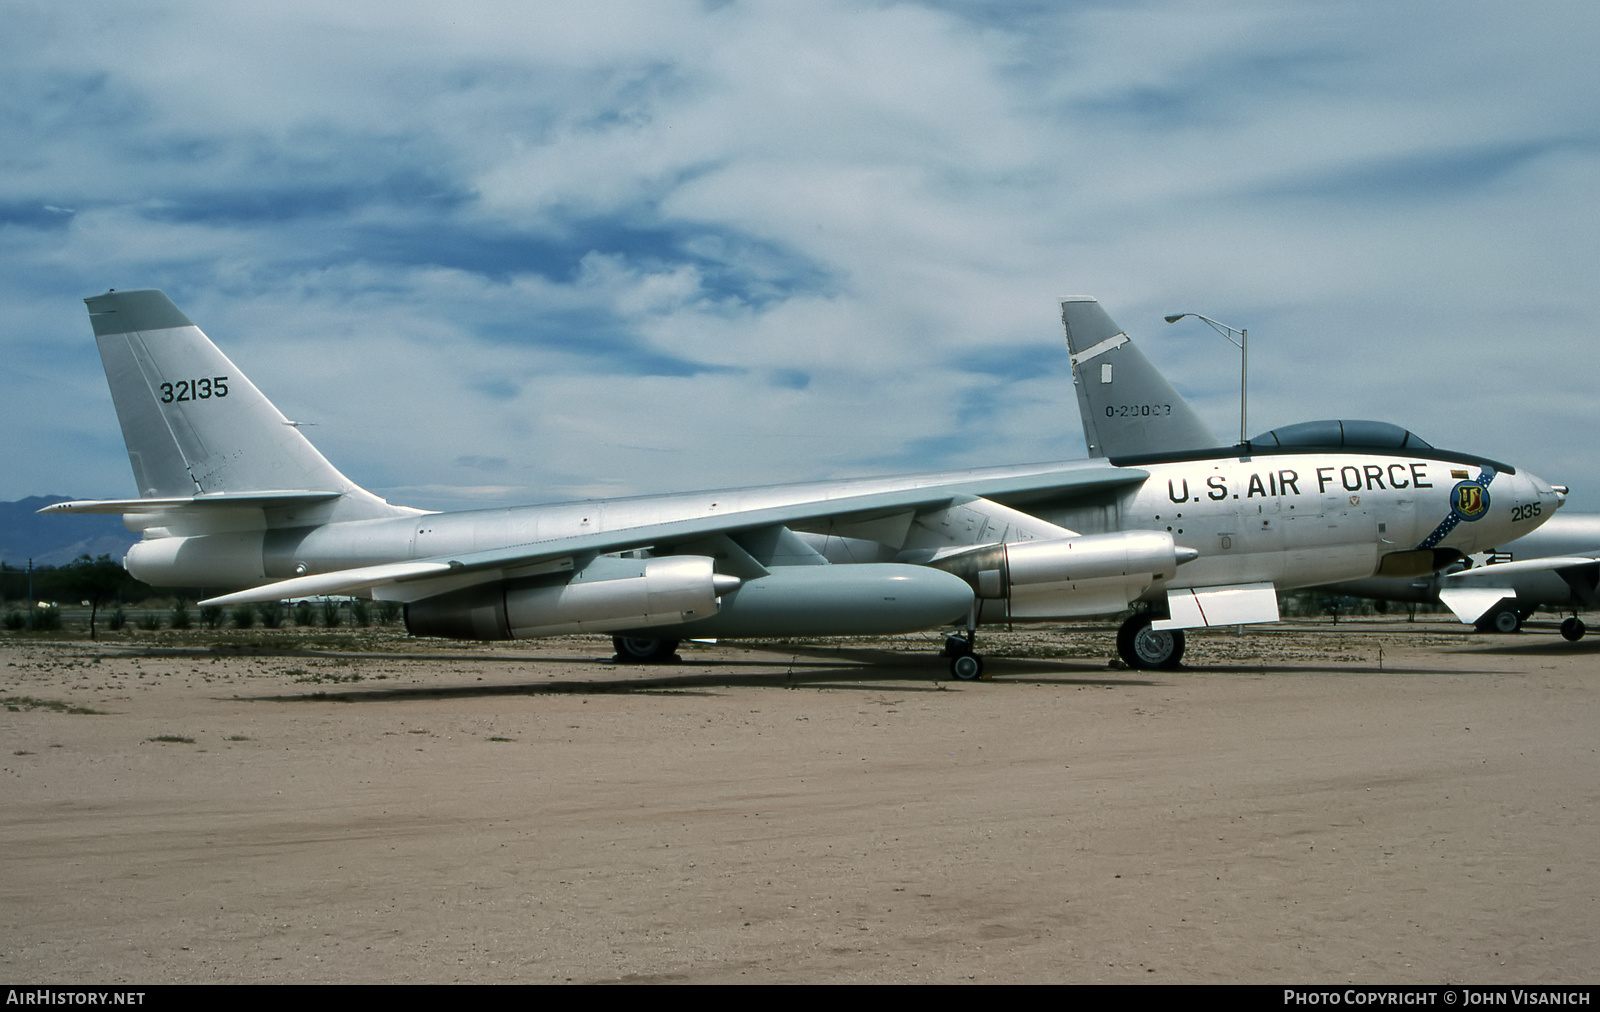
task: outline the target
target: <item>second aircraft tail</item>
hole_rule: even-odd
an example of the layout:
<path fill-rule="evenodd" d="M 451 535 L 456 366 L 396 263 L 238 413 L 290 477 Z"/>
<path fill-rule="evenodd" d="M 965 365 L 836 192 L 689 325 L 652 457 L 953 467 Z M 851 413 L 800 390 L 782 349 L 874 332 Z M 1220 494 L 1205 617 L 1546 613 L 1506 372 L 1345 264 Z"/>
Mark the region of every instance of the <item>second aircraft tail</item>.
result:
<path fill-rule="evenodd" d="M 1191 407 L 1092 297 L 1062 298 L 1061 308 L 1088 453 L 1095 457 L 1114 457 L 1215 447 L 1218 440 Z"/>

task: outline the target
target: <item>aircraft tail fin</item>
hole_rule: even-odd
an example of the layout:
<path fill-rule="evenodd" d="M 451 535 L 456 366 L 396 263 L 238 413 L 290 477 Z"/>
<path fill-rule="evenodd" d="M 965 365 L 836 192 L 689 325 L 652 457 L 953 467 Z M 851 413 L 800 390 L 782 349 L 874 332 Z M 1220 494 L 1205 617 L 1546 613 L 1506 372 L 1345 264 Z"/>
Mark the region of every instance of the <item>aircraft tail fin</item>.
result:
<path fill-rule="evenodd" d="M 389 505 L 341 474 L 161 290 L 111 292 L 85 299 L 141 499 L 174 499 L 267 492 L 290 492 L 329 500 L 339 519 L 404 515 L 418 511 Z"/>
<path fill-rule="evenodd" d="M 1074 382 L 1089 455 L 1096 457 L 1114 457 L 1215 447 L 1219 441 L 1188 404 L 1115 323 L 1095 299 L 1083 297 L 1061 299 L 1062 318 L 1071 357 Z"/>

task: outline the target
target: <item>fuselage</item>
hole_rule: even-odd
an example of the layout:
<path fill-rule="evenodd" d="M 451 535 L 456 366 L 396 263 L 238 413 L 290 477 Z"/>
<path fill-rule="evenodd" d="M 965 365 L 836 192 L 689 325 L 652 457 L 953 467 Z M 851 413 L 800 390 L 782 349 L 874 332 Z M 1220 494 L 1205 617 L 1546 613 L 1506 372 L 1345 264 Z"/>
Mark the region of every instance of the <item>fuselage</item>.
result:
<path fill-rule="evenodd" d="M 1530 532 L 1561 504 L 1558 490 L 1532 475 L 1477 459 L 1355 452 L 1258 454 L 1146 463 L 1128 471 L 1129 480 L 1088 492 L 1007 500 L 1006 486 L 1034 487 L 1090 469 L 1107 470 L 1106 461 L 1076 461 L 681 493 L 343 522 L 320 522 L 316 507 L 239 514 L 219 517 L 208 530 L 152 531 L 128 553 L 127 566 L 136 577 L 156 585 L 245 588 L 299 576 L 412 560 L 432 559 L 682 520 L 723 517 L 735 528 L 741 512 L 922 488 L 970 486 L 1009 513 L 1038 519 L 1044 527 L 1083 535 L 1144 530 L 1169 532 L 1178 546 L 1197 549 L 1200 556 L 1150 593 L 1176 588 L 1266 582 L 1289 588 L 1371 576 L 1387 553 L 1431 549 L 1477 552 Z M 797 532 L 830 562 L 925 561 L 939 544 L 916 522 L 885 538 L 840 538 L 798 527 Z M 959 536 L 972 545 L 1051 535 L 1048 531 L 1020 531 L 984 521 Z"/>
<path fill-rule="evenodd" d="M 1283 590 L 1329 582 L 1333 573 L 1375 573 L 1386 555 L 1423 549 L 1454 550 L 1467 555 L 1534 529 L 1558 508 L 1563 498 L 1551 485 L 1525 472 L 1508 473 L 1479 462 L 1355 452 L 1269 454 L 1144 466 L 1152 476 L 1129 497 L 1119 518 L 1120 529 L 1170 530 L 1178 544 L 1200 550 L 1200 557 L 1180 569 L 1170 587 L 1196 587 L 1235 583 L 1272 582 Z M 1092 534 L 1091 516 L 1041 513 L 1047 518 Z"/>

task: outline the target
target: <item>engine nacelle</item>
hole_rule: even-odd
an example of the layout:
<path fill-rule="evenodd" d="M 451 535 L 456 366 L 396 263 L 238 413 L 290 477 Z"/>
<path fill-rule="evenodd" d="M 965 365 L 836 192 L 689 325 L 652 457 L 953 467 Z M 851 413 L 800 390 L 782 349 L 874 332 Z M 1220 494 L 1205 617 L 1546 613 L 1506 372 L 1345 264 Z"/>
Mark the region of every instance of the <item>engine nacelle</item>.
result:
<path fill-rule="evenodd" d="M 130 574 L 142 582 L 159 587 L 250 587 L 266 581 L 263 563 L 263 531 L 240 532 L 152 538 L 135 543 L 126 554 L 123 564 Z"/>
<path fill-rule="evenodd" d="M 1178 548 L 1169 532 L 1133 531 L 1120 533 L 984 546 L 933 563 L 965 579 L 985 604 L 983 618 L 1060 618 L 1106 614 L 1120 611 L 1144 594 L 1154 582 L 1173 578 L 1177 565 L 1196 557 L 1197 551 Z M 988 601 L 1004 602 L 1004 616 L 995 616 Z"/>
<path fill-rule="evenodd" d="M 713 572 L 713 559 L 701 556 L 668 556 L 648 559 L 599 558 L 568 578 L 539 577 L 479 585 L 410 603 L 406 607 L 406 626 L 413 635 L 485 640 L 513 639 L 568 633 L 608 632 L 695 621 L 716 614 L 718 596 L 739 587 L 740 580 Z"/>

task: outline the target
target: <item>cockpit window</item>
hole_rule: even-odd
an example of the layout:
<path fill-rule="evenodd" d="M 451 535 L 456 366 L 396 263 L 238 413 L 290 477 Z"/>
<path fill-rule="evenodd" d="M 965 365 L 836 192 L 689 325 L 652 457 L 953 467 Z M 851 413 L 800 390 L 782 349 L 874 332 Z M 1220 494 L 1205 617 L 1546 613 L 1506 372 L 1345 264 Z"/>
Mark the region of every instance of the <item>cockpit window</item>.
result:
<path fill-rule="evenodd" d="M 1410 449 L 1415 450 L 1432 449 L 1431 445 L 1411 432 L 1391 423 L 1367 420 L 1321 420 L 1294 424 L 1271 430 L 1252 439 L 1251 443 L 1258 446 L 1307 447 L 1331 448 Z"/>

